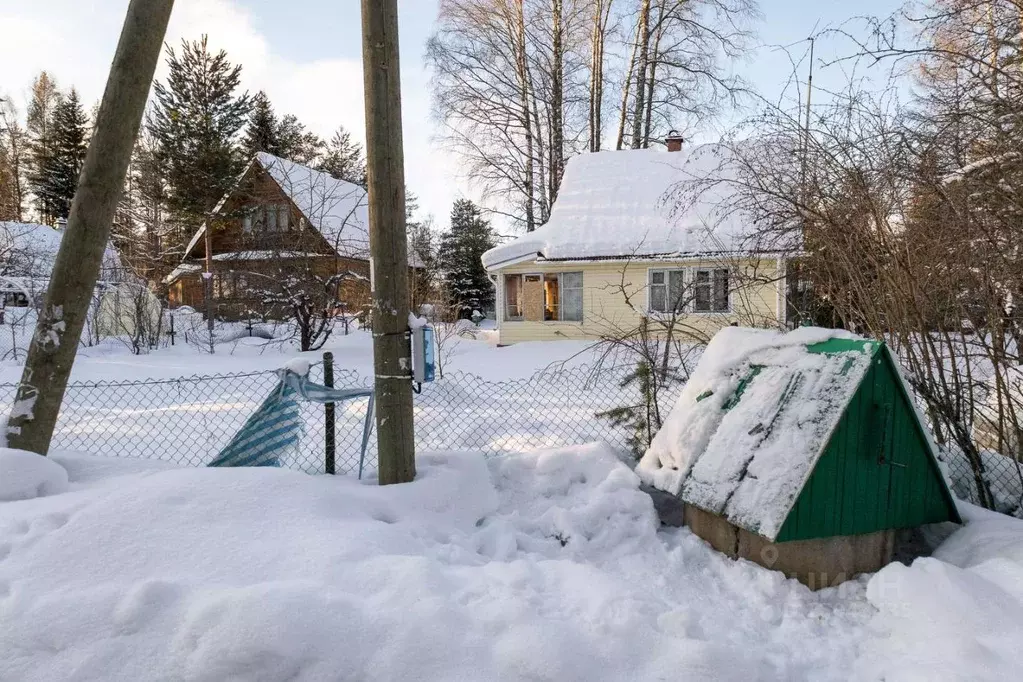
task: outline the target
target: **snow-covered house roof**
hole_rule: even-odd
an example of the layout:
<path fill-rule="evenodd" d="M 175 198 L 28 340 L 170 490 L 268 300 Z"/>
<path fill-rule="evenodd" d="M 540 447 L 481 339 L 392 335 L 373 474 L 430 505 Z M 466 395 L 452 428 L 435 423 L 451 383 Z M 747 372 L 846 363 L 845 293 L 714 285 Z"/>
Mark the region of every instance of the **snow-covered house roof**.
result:
<path fill-rule="evenodd" d="M 492 270 L 525 259 L 568 260 L 649 257 L 679 257 L 742 252 L 751 233 L 751 222 L 734 209 L 735 180 L 737 175 L 735 156 L 722 144 L 703 144 L 672 152 L 656 150 L 625 150 L 580 154 L 569 160 L 549 221 L 534 231 L 488 251 L 483 256 L 483 265 Z"/>
<path fill-rule="evenodd" d="M 10 222 L 0 222 L 0 265 L 4 274 L 32 278 L 49 278 L 56 260 L 64 232 L 42 224 Z M 109 244 L 104 253 L 101 269 L 100 279 L 118 279 L 122 276 L 120 259 L 116 249 Z"/>
<path fill-rule="evenodd" d="M 257 165 L 266 171 L 274 181 L 307 219 L 312 227 L 321 233 L 331 247 L 341 256 L 365 260 L 369 258 L 369 226 L 367 192 L 363 188 L 330 175 L 267 153 L 261 152 L 255 156 L 241 176 L 243 178 Z M 206 225 L 202 225 L 186 247 L 186 254 L 191 253 L 205 234 Z M 214 213 L 221 211 L 232 193 L 229 192 L 214 209 Z"/>
<path fill-rule="evenodd" d="M 682 501 L 725 518 L 729 523 L 775 541 L 873 363 L 882 362 L 883 345 L 839 330 L 804 328 L 788 332 L 727 327 L 713 338 L 677 403 L 637 467 L 637 472 L 647 484 L 681 497 Z M 920 426 L 904 428 L 921 439 L 915 447 L 929 463 L 913 463 L 908 471 L 936 470 L 933 445 Z M 899 398 L 889 404 L 918 420 L 894 363 L 891 371 L 898 376 Z M 868 432 L 894 428 L 870 423 L 863 426 Z M 897 417 L 901 426 L 909 423 L 910 417 Z M 910 451 L 909 440 L 902 450 Z"/>

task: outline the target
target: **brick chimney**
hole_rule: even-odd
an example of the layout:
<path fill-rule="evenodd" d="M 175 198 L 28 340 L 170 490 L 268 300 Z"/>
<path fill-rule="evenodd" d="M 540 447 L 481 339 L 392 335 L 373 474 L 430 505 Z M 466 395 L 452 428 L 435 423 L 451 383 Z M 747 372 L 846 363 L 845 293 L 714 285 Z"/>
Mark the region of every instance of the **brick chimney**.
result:
<path fill-rule="evenodd" d="M 670 130 L 664 142 L 666 143 L 668 152 L 680 152 L 684 141 L 684 137 L 676 130 Z"/>

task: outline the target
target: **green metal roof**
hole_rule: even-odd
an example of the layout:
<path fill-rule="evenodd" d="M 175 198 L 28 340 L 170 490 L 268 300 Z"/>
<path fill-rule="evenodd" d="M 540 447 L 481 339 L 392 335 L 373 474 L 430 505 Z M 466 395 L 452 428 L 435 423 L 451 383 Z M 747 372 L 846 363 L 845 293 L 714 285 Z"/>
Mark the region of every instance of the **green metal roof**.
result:
<path fill-rule="evenodd" d="M 734 524 L 773 540 L 781 541 L 866 533 L 948 520 L 961 521 L 938 464 L 932 443 L 906 389 L 894 359 L 882 342 L 864 339 L 834 338 L 805 346 L 807 353 L 835 359 L 802 362 L 797 368 L 773 361 L 770 351 L 748 362 L 729 394 L 707 400 L 713 392 L 701 393 L 693 410 L 719 410 L 719 426 L 692 465 L 679 493 L 684 501 L 724 517 Z"/>

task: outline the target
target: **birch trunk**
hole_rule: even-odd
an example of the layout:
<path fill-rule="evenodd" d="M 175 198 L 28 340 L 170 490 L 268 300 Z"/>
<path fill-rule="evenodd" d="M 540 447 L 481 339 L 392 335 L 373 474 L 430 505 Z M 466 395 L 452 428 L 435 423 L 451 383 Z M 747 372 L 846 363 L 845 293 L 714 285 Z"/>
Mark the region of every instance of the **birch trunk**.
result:
<path fill-rule="evenodd" d="M 632 141 L 632 148 L 637 149 L 642 147 L 642 125 L 646 102 L 647 71 L 649 63 L 649 49 L 650 33 L 649 28 L 650 0 L 643 0 L 641 7 L 637 32 L 638 43 L 639 47 L 635 77 L 636 85 L 636 91 L 633 110 L 632 127 L 633 132 Z"/>
<path fill-rule="evenodd" d="M 549 186 L 546 199 L 552 204 L 556 201 L 565 163 L 564 142 L 564 67 L 563 0 L 552 0 L 552 43 L 553 61 L 551 79 L 552 84 L 551 121 L 551 135 L 550 162 L 548 172 Z"/>
<path fill-rule="evenodd" d="M 628 118 L 628 103 L 631 85 L 635 69 L 639 44 L 639 26 L 637 23 L 636 38 L 633 44 L 633 49 L 631 54 L 627 71 L 625 75 L 620 110 L 619 122 L 616 140 L 616 150 L 620 150 L 623 148 L 626 123 Z"/>

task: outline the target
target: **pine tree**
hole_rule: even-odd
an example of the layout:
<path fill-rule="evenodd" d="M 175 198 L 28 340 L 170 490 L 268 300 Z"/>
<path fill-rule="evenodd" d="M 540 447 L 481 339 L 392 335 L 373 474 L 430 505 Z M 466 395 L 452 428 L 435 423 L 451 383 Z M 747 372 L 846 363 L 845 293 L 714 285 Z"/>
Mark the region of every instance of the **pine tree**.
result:
<path fill-rule="evenodd" d="M 88 149 L 89 121 L 76 91 L 72 89 L 66 97 L 62 98 L 54 109 L 49 132 L 49 152 L 41 171 L 42 176 L 36 192 L 50 210 L 53 217 L 64 220 L 68 217 L 82 167 Z"/>
<path fill-rule="evenodd" d="M 53 209 L 40 191 L 46 180 L 44 168 L 48 162 L 51 151 L 51 126 L 55 109 L 61 98 L 56 82 L 43 70 L 36 78 L 33 83 L 27 111 L 26 126 L 28 137 L 28 162 L 27 185 L 33 195 L 39 221 L 51 225 L 55 217 Z"/>
<path fill-rule="evenodd" d="M 361 145 L 352 140 L 350 133 L 341 125 L 327 144 L 323 155 L 316 168 L 337 178 L 363 187 L 367 186 L 366 165 L 365 159 Z"/>
<path fill-rule="evenodd" d="M 496 243 L 490 223 L 482 217 L 481 209 L 470 200 L 460 199 L 455 202 L 452 209 L 450 231 L 442 236 L 438 256 L 440 269 L 444 276 L 444 282 L 449 294 L 454 301 L 459 319 L 471 319 L 473 311 L 485 312 L 494 305 L 494 289 L 488 278 L 481 259 L 484 252 L 494 247 Z"/>
<path fill-rule="evenodd" d="M 157 141 L 168 184 L 168 209 L 179 230 L 172 236 L 170 249 L 179 248 L 233 184 L 245 161 L 236 144 L 238 134 L 245 124 L 252 106 L 249 94 L 235 95 L 240 84 L 241 66 L 232 65 L 223 50 L 213 54 L 208 48 L 207 37 L 203 36 L 198 42 L 183 41 L 179 55 L 173 48 L 168 49 L 169 74 L 166 82 L 155 84 L 155 105 L 147 121 L 149 131 Z"/>

